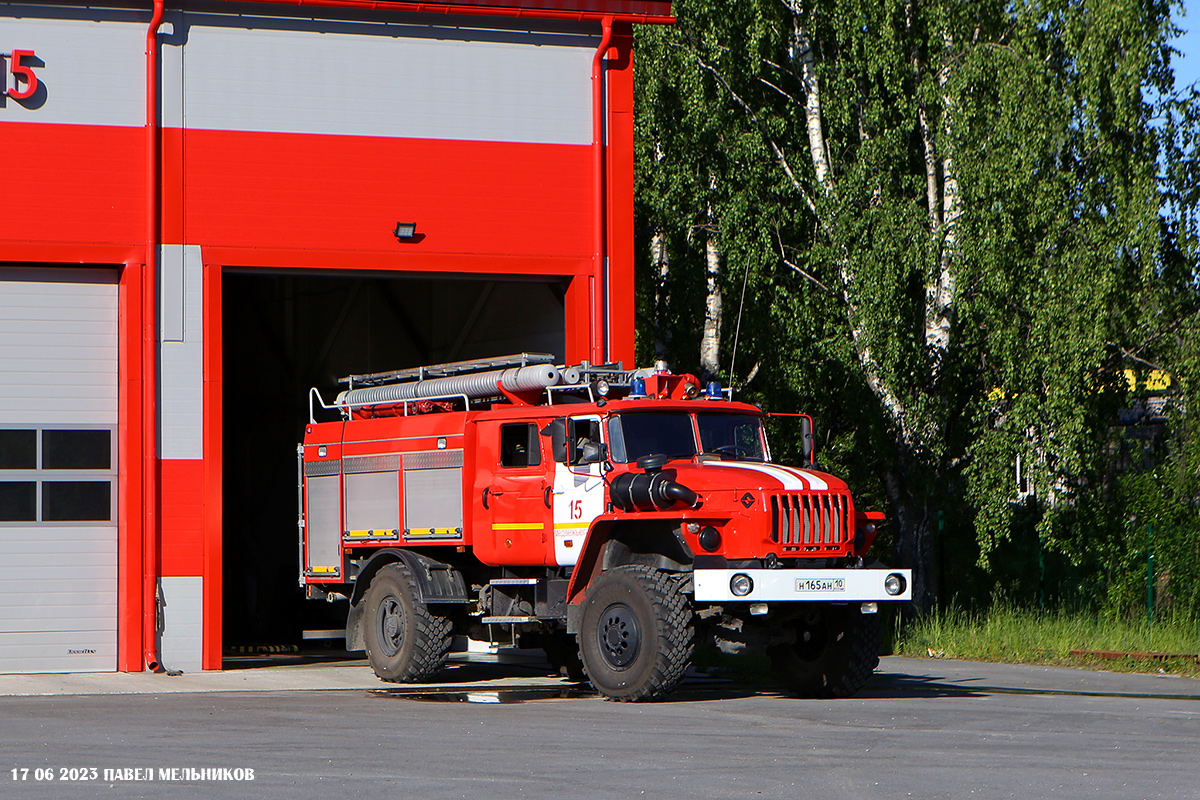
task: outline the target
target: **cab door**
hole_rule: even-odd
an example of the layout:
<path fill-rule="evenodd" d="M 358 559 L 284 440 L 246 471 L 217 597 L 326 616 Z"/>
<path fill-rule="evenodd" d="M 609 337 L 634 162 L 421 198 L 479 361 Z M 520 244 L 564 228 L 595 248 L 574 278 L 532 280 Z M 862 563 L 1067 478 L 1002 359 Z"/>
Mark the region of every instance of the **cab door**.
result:
<path fill-rule="evenodd" d="M 476 484 L 477 495 L 483 507 L 483 520 L 491 528 L 476 540 L 476 554 L 487 563 L 529 565 L 546 564 L 551 527 L 551 516 L 549 471 L 537 425 L 532 421 L 507 421 L 492 420 L 479 422 L 479 455 Z"/>
<path fill-rule="evenodd" d="M 604 462 L 580 463 L 583 442 L 602 443 L 601 422 L 599 415 L 585 415 L 566 419 L 567 437 L 575 446 L 568 450 L 575 458 L 565 457 L 565 461 L 554 463 L 553 508 L 553 563 L 563 566 L 574 565 L 577 561 L 592 520 L 604 512 Z"/>

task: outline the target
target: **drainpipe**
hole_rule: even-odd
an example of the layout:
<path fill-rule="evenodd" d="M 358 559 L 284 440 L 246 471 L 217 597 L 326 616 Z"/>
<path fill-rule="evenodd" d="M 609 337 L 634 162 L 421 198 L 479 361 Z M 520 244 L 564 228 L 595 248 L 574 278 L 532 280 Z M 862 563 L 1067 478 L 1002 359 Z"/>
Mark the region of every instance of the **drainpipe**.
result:
<path fill-rule="evenodd" d="M 157 34 L 163 18 L 165 0 L 153 0 L 153 11 L 146 37 L 146 216 L 145 269 L 142 282 L 142 326 L 143 448 L 142 452 L 143 546 L 143 644 L 145 667 L 151 671 L 159 671 L 162 665 L 158 650 L 158 563 L 159 559 L 157 417 L 157 266 L 160 247 L 159 219 L 161 177 L 159 143 L 158 62 Z"/>
<path fill-rule="evenodd" d="M 602 68 L 604 58 L 610 46 L 613 24 L 613 16 L 605 16 L 602 21 L 602 38 L 592 60 L 593 138 L 592 142 L 594 178 L 594 261 L 591 282 L 592 325 L 589 359 L 595 364 L 607 364 L 606 321 L 608 272 L 605 253 L 605 197 L 604 166 L 604 89 Z"/>

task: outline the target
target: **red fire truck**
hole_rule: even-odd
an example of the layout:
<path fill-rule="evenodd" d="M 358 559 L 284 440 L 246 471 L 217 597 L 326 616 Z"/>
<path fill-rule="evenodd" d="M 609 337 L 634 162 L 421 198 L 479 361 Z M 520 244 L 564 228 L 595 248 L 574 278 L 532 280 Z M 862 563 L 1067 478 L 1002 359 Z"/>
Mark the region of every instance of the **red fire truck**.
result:
<path fill-rule="evenodd" d="M 310 421 L 299 450 L 301 582 L 310 598 L 348 601 L 347 649 L 365 651 L 376 674 L 385 681 L 421 681 L 443 668 L 455 633 L 492 641 L 537 641 L 558 669 L 590 681 L 606 697 L 626 701 L 660 699 L 679 685 L 702 639 L 727 652 L 764 650 L 784 684 L 798 695 L 848 697 L 862 687 L 878 663 L 878 603 L 910 599 L 911 571 L 868 564 L 865 558 L 883 514 L 857 511 L 844 482 L 813 467 L 811 420 L 802 416 L 806 463 L 799 469 L 772 463 L 760 408 L 733 400 L 722 388 L 664 368 L 627 370 L 618 365 L 557 366 L 548 354 L 519 355 L 343 378 L 346 388 L 329 404 L 313 389 L 309 406 L 338 412 L 335 421 Z"/>

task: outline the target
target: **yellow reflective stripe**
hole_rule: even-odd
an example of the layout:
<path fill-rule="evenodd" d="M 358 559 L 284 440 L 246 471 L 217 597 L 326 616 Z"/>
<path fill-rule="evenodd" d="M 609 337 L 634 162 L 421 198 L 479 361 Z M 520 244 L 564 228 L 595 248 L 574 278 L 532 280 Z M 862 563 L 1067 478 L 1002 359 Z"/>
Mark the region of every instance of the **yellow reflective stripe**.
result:
<path fill-rule="evenodd" d="M 495 523 L 491 526 L 493 530 L 543 530 L 545 527 L 544 523 L 522 522 L 516 523 Z"/>
<path fill-rule="evenodd" d="M 430 537 L 457 537 L 461 535 L 457 528 L 415 528 L 404 531 L 407 538 Z"/>
<path fill-rule="evenodd" d="M 340 568 L 338 567 L 330 567 L 314 566 L 309 569 L 309 573 L 333 574 L 338 572 Z"/>
<path fill-rule="evenodd" d="M 563 529 L 574 529 L 585 530 L 589 527 L 589 523 L 579 522 L 572 523 L 557 523 L 553 526 L 556 530 Z"/>

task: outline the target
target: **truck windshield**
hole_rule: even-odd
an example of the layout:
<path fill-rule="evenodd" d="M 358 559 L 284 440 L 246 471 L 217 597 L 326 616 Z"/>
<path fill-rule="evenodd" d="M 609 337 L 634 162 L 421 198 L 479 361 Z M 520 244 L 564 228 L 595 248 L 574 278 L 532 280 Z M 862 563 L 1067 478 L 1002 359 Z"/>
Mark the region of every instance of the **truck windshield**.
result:
<path fill-rule="evenodd" d="M 614 462 L 624 463 L 633 462 L 645 455 L 660 454 L 675 458 L 691 458 L 697 451 L 691 418 L 686 412 L 643 412 L 614 415 L 609 421 L 610 456 Z"/>
<path fill-rule="evenodd" d="M 623 413 L 610 418 L 608 425 L 610 456 L 614 462 L 623 463 L 633 462 L 645 455 L 660 454 L 675 458 L 691 458 L 701 452 L 717 454 L 729 460 L 765 461 L 761 421 L 757 416 L 731 413 L 699 413 L 695 414 L 701 442 L 697 448 L 691 415 L 683 411 Z"/>
<path fill-rule="evenodd" d="M 765 461 L 761 421 L 758 417 L 743 414 L 723 413 L 697 413 L 697 420 L 703 453 L 715 453 L 730 459 L 753 461 Z"/>

